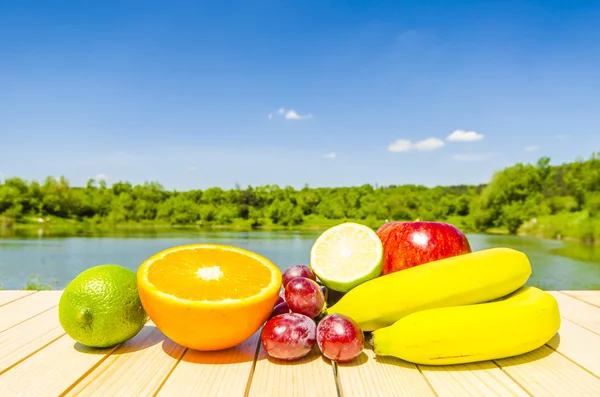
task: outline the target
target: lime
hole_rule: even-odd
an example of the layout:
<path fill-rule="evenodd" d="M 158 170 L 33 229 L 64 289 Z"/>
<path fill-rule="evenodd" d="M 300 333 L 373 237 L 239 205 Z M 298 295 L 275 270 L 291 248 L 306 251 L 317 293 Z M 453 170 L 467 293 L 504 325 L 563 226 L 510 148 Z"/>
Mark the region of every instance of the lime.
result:
<path fill-rule="evenodd" d="M 81 273 L 68 284 L 61 297 L 58 308 L 60 323 L 67 334 L 82 345 L 93 347 L 110 347 L 124 342 L 136 335 L 144 325 L 147 320 L 147 315 L 141 303 L 138 292 L 135 272 L 119 265 L 109 264 L 94 267 L 86 270 Z"/>
<path fill-rule="evenodd" d="M 364 225 L 350 222 L 346 222 L 328 229 L 319 236 L 311 249 L 310 258 L 310 267 L 324 285 L 333 290 L 341 292 L 346 292 L 364 282 L 377 277 L 381 274 L 383 263 L 383 245 L 375 231 Z"/>

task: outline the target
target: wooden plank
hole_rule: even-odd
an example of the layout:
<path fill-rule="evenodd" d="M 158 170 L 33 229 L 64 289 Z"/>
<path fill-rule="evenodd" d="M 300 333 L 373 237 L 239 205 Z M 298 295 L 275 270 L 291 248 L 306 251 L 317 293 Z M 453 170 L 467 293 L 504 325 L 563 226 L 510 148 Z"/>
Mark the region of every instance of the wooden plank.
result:
<path fill-rule="evenodd" d="M 432 366 L 418 365 L 422 372 L 434 389 L 437 395 L 441 397 L 494 396 L 510 396 L 529 397 L 528 393 L 523 389 L 496 365 L 492 362 L 488 361 L 482 362 L 443 366 Z"/>
<path fill-rule="evenodd" d="M 65 333 L 60 324 L 58 319 L 57 308 L 55 307 L 40 314 L 5 331 L 0 334 L 0 367 L 0 374 L 45 346 Z"/>
<path fill-rule="evenodd" d="M 3 395 L 60 395 L 66 391 L 70 395 L 92 394 L 103 395 L 152 395 L 158 389 L 160 395 L 243 395 L 250 377 L 249 394 L 258 396 L 281 395 L 337 396 L 331 364 L 321 356 L 316 346 L 309 357 L 289 363 L 268 358 L 261 347 L 253 375 L 253 361 L 259 339 L 259 332 L 238 347 L 219 352 L 187 351 L 166 338 L 155 328 L 147 326 L 134 338 L 109 355 L 115 349 L 87 349 L 77 344 L 63 332 L 58 322 L 57 307 L 61 291 L 0 291 L 0 300 L 8 292 L 16 292 L 17 299 L 0 306 L 0 387 Z M 495 361 L 502 369 L 489 362 L 452 366 L 417 366 L 392 358 L 376 357 L 369 348 L 356 362 L 338 365 L 339 385 L 344 396 L 380 395 L 451 396 L 510 395 L 523 396 L 523 389 L 535 396 L 597 396 L 600 389 L 600 308 L 593 305 L 594 294 L 589 291 L 552 292 L 559 302 L 563 319 L 559 333 L 544 347 L 528 354 Z"/>
<path fill-rule="evenodd" d="M 259 335 L 258 331 L 254 335 L 235 347 L 219 351 L 209 352 L 204 352 L 188 349 L 183 356 L 159 392 L 156 396 L 219 396 L 223 395 L 240 396 L 244 395 L 252 371 Z"/>
<path fill-rule="evenodd" d="M 157 391 L 184 353 L 186 349 L 165 337 L 152 323 L 148 323 L 136 336 L 122 345 L 65 395 L 70 396 L 89 396 L 93 395 L 106 396 L 128 395 L 133 396 L 152 396 Z"/>
<path fill-rule="evenodd" d="M 568 396 L 597 397 L 600 390 L 600 379 L 596 377 L 562 355 L 557 353 L 548 346 L 544 346 L 529 353 L 495 361 L 503 370 L 531 394 L 535 396 L 550 396 L 563 397 Z"/>
<path fill-rule="evenodd" d="M 560 291 L 566 294 L 572 296 L 576 298 L 594 305 L 600 308 L 600 291 L 568 291 Z"/>
<path fill-rule="evenodd" d="M 37 291 L 25 290 L 1 290 L 0 293 L 0 306 L 2 306 L 9 303 L 13 301 L 24 297 L 31 294 L 35 293 Z"/>
<path fill-rule="evenodd" d="M 273 396 L 317 396 L 321 397 L 332 396 L 337 396 L 333 368 L 327 359 L 323 358 L 316 343 L 311 352 L 301 359 L 288 362 L 268 357 L 261 345 L 260 348 L 248 396 L 266 397 Z"/>
<path fill-rule="evenodd" d="M 347 397 L 362 397 L 366 395 L 373 396 L 386 396 L 393 395 L 399 397 L 409 396 L 414 397 L 420 397 L 435 396 L 435 394 L 423 376 L 414 364 L 392 357 L 376 356 L 372 349 L 366 347 L 361 355 L 349 363 L 339 363 L 337 372 L 342 396 Z"/>
<path fill-rule="evenodd" d="M 115 348 L 101 349 L 87 348 L 78 344 L 66 334 L 57 340 L 27 359 L 23 361 L 0 376 L 0 383 L 3 395 L 12 396 L 57 396 L 67 390 L 82 377 L 108 356 Z"/>
<path fill-rule="evenodd" d="M 62 291 L 41 291 L 22 298 L 0 307 L 0 332 L 1 332 L 34 316 L 58 304 Z"/>
<path fill-rule="evenodd" d="M 591 372 L 600 377 L 600 335 L 590 331 L 574 323 L 567 319 L 562 318 L 561 326 L 559 332 L 546 344 L 549 346 Z"/>
<path fill-rule="evenodd" d="M 557 299 L 559 306 L 561 317 L 568 319 L 577 324 L 598 334 L 600 334 L 600 309 L 590 304 L 573 297 L 560 292 L 548 292 L 551 294 Z"/>

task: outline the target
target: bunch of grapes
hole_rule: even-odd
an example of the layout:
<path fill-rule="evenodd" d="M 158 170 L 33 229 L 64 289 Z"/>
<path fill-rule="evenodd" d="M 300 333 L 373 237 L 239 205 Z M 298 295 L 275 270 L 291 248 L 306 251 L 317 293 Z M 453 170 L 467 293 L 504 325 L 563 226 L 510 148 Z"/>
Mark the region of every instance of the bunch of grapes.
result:
<path fill-rule="evenodd" d="M 336 314 L 328 315 L 319 320 L 318 326 L 314 319 L 322 312 L 325 305 L 325 288 L 317 283 L 316 277 L 309 267 L 302 265 L 297 265 L 289 268 L 283 273 L 282 284 L 284 288 L 283 296 L 279 296 L 275 304 L 270 317 L 263 329 L 261 336 L 261 343 L 267 354 L 278 359 L 289 360 L 295 360 L 307 355 L 316 343 L 324 356 L 334 361 L 343 362 L 351 361 L 363 351 L 364 336 L 362 330 L 356 322 L 348 317 Z"/>

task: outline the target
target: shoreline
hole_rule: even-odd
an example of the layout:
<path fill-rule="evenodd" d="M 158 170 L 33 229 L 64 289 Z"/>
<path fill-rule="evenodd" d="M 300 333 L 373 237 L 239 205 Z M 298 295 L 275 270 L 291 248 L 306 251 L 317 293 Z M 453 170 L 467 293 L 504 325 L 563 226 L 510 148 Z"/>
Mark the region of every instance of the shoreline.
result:
<path fill-rule="evenodd" d="M 266 226 L 251 229 L 238 227 L 230 225 L 207 225 L 201 226 L 195 225 L 177 226 L 165 224 L 125 224 L 109 225 L 105 224 L 83 229 L 81 224 L 71 224 L 41 226 L 33 224 L 16 224 L 16 230 L 9 235 L 2 234 L 0 229 L 0 240 L 5 240 L 9 246 L 11 239 L 56 239 L 74 237 L 88 238 L 99 237 L 128 238 L 178 237 L 168 234 L 179 232 L 183 233 L 260 232 L 273 232 L 277 231 L 287 233 L 314 233 L 327 229 L 330 225 L 317 224 L 303 225 L 292 227 L 274 227 Z M 464 230 L 465 234 L 477 234 L 481 235 L 515 237 L 539 240 L 542 244 L 544 240 L 548 242 L 560 242 L 565 243 L 551 250 L 552 254 L 582 261 L 600 263 L 600 246 L 599 241 L 587 242 L 568 236 L 560 238 L 548 238 L 540 234 L 529 234 L 525 233 L 511 234 L 505 229 L 496 228 L 483 231 Z M 29 280 L 25 280 L 19 289 L 32 290 L 54 289 L 54 283 L 46 283 L 32 274 Z M 4 287 L 0 279 L 0 290 Z M 38 233 L 40 229 L 46 232 Z M 580 252 L 583 247 L 585 252 Z"/>
<path fill-rule="evenodd" d="M 369 221 L 352 219 L 341 219 L 323 223 L 314 222 L 292 226 L 264 225 L 253 227 L 245 223 L 222 225 L 217 224 L 199 225 L 173 225 L 161 223 L 127 223 L 111 224 L 105 223 L 93 224 L 68 220 L 52 224 L 17 223 L 13 225 L 11 229 L 0 229 L 0 238 L 61 237 L 90 237 L 108 235 L 124 235 L 136 233 L 151 234 L 157 234 L 178 231 L 219 232 L 272 232 L 276 231 L 293 232 L 322 232 L 330 227 L 343 222 L 355 222 L 364 224 L 375 229 L 387 222 L 373 220 Z M 527 231 L 521 230 L 515 234 L 510 234 L 507 229 L 493 228 L 483 231 L 479 231 L 459 226 L 465 234 L 471 233 L 493 235 L 501 235 L 533 238 L 542 240 L 563 241 L 569 243 L 580 243 L 588 245 L 600 245 L 600 241 L 596 240 L 591 241 L 573 236 L 558 236 L 553 238 L 544 235 L 538 231 Z"/>

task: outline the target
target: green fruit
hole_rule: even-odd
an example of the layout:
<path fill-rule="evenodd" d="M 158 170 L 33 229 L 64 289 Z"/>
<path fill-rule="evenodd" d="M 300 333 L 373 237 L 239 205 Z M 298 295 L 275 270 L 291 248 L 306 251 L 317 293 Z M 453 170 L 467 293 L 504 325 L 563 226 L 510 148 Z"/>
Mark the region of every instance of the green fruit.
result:
<path fill-rule="evenodd" d="M 383 262 L 383 247 L 382 242 L 374 230 L 364 225 L 350 222 L 346 222 L 330 228 L 318 237 L 311 250 L 310 259 L 310 267 L 324 285 L 335 291 L 346 292 L 359 285 L 380 275 L 382 270 Z"/>
<path fill-rule="evenodd" d="M 60 324 L 69 336 L 83 345 L 91 347 L 110 347 L 124 342 L 136 335 L 144 325 L 148 318 L 139 298 L 135 273 L 127 268 L 118 265 L 108 264 L 94 267 L 86 270 L 81 273 L 67 285 L 61 297 L 58 308 Z"/>

